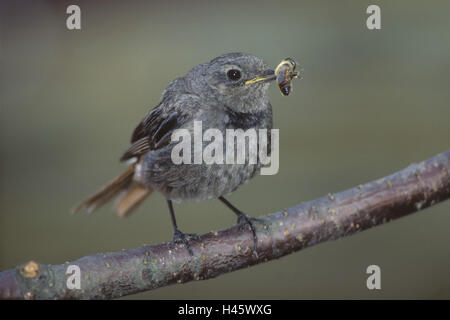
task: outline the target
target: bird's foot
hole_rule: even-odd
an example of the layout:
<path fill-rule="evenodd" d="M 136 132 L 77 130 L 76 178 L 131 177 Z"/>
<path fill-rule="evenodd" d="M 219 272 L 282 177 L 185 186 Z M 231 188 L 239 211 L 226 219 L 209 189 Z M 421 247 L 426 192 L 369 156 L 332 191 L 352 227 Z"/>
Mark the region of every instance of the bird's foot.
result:
<path fill-rule="evenodd" d="M 259 223 L 263 224 L 265 229 L 268 228 L 267 224 L 265 223 L 263 219 L 255 218 L 249 216 L 241 212 L 238 216 L 238 221 L 237 221 L 239 225 L 247 225 L 253 235 L 254 244 L 253 247 L 253 252 L 256 253 L 258 238 L 256 233 L 256 229 L 254 225 L 254 223 Z"/>
<path fill-rule="evenodd" d="M 173 239 L 172 242 L 176 244 L 182 244 L 186 247 L 188 251 L 191 256 L 194 254 L 190 245 L 190 241 L 191 239 L 195 239 L 199 241 L 202 240 L 200 236 L 196 234 L 186 234 L 177 229 L 176 229 L 174 233 Z"/>

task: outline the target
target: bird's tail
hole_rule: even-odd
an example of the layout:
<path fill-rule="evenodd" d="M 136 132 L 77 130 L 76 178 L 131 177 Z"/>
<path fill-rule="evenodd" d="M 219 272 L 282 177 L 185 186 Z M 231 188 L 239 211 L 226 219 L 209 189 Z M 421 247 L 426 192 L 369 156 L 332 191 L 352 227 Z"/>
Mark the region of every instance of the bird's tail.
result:
<path fill-rule="evenodd" d="M 135 165 L 132 165 L 126 170 L 110 182 L 100 190 L 79 204 L 73 209 L 73 214 L 83 209 L 90 213 L 99 208 L 111 200 L 116 199 L 114 207 L 117 214 L 121 217 L 128 216 L 146 197 L 152 193 L 151 189 L 144 187 L 133 180 Z"/>

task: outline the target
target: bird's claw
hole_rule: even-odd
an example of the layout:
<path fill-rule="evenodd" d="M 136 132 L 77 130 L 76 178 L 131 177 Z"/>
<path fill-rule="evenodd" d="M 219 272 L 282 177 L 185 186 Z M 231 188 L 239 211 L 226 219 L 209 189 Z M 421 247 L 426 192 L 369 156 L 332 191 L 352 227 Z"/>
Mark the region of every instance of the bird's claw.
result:
<path fill-rule="evenodd" d="M 185 245 L 188 251 L 191 256 L 193 255 L 193 252 L 191 247 L 190 242 L 191 239 L 195 239 L 199 241 L 201 238 L 199 235 L 195 234 L 186 234 L 177 229 L 178 230 L 175 230 L 172 242 L 176 244 L 181 244 Z"/>
<path fill-rule="evenodd" d="M 267 226 L 263 219 L 255 218 L 253 218 L 243 213 L 242 213 L 238 215 L 238 224 L 243 225 L 248 225 L 249 228 L 253 235 L 254 244 L 253 248 L 253 252 L 256 253 L 258 238 L 256 233 L 256 229 L 254 225 L 254 222 L 261 223 L 267 228 Z"/>

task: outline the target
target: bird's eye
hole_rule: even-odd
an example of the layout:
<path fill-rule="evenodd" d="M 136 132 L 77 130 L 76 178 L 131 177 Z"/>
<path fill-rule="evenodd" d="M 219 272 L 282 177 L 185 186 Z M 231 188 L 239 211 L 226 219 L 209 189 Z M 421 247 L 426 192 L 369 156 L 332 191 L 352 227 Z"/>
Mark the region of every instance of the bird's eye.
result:
<path fill-rule="evenodd" d="M 235 81 L 239 80 L 241 77 L 241 72 L 239 70 L 235 69 L 232 69 L 227 72 L 227 76 L 230 80 Z"/>

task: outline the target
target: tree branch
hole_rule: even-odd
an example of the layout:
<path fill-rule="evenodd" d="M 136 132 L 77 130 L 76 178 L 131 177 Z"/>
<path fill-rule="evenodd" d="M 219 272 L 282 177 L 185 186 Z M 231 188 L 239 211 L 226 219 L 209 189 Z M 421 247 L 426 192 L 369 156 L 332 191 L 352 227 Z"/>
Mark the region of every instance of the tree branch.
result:
<path fill-rule="evenodd" d="M 201 236 L 200 240 L 191 239 L 191 245 L 194 255 L 190 256 L 186 248 L 170 243 L 164 243 L 111 253 L 87 256 L 72 262 L 60 265 L 47 265 L 31 261 L 12 269 L 0 272 L 0 299 L 102 299 L 119 297 L 178 283 L 212 278 L 222 274 L 284 256 L 315 244 L 347 236 L 415 212 L 435 204 L 450 197 L 450 149 L 418 164 L 414 164 L 390 176 L 338 193 L 298 205 L 280 212 L 258 218 L 265 223 L 256 223 L 258 238 L 258 247 L 256 252 L 252 252 L 253 243 L 252 234 L 248 229 L 237 225 L 221 231 L 208 233 Z M 69 265 L 78 265 L 81 270 L 81 290 L 68 290 L 66 283 L 69 276 L 66 272 Z"/>

